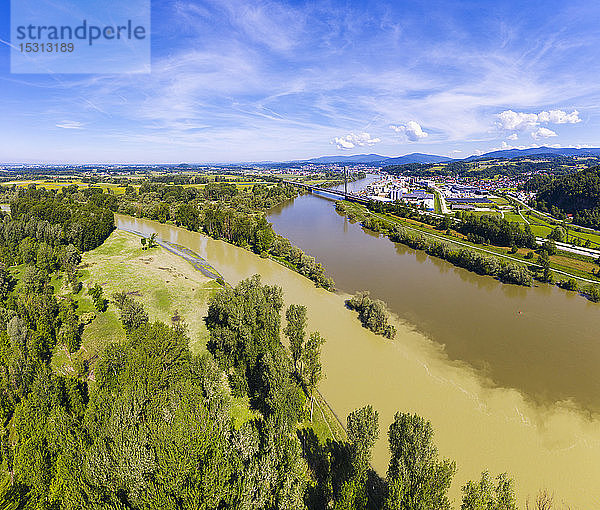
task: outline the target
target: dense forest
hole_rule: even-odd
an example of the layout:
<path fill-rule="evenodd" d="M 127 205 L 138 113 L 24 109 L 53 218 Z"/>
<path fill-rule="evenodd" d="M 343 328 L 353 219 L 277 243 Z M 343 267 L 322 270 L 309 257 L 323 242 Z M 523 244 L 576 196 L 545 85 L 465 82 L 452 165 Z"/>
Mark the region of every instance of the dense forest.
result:
<path fill-rule="evenodd" d="M 574 223 L 593 228 L 600 228 L 600 167 L 595 167 L 570 175 L 560 177 L 549 182 L 540 188 L 535 201 L 531 204 L 536 208 L 545 212 L 550 212 L 558 216 L 562 213 L 572 213 Z"/>
<path fill-rule="evenodd" d="M 500 246 L 511 246 L 524 247 L 533 249 L 537 248 L 535 235 L 532 232 L 528 224 L 522 225 L 516 222 L 510 222 L 502 217 L 489 215 L 484 215 L 478 216 L 471 213 L 457 214 L 458 221 L 454 224 L 454 228 L 458 231 L 464 234 L 470 235 L 472 240 Z"/>
<path fill-rule="evenodd" d="M 107 208 L 90 200 L 83 202 L 75 201 L 69 193 L 63 193 L 49 192 L 43 189 L 32 188 L 27 190 L 20 190 L 13 198 L 10 203 L 11 211 L 11 221 L 3 227 L 5 236 L 19 236 L 36 238 L 52 245 L 72 244 L 81 251 L 86 251 L 97 247 L 108 237 L 114 228 L 114 214 Z"/>

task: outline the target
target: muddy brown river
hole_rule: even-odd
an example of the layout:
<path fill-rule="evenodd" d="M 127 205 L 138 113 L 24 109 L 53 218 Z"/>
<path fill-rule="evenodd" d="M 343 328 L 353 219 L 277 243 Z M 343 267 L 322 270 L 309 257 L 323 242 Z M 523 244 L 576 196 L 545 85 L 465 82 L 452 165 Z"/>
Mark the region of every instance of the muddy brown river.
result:
<path fill-rule="evenodd" d="M 520 507 L 542 487 L 555 493 L 555 500 L 582 509 L 600 508 L 600 394 L 599 390 L 600 344 L 597 333 L 600 322 L 600 306 L 567 292 L 544 285 L 529 289 L 506 285 L 473 274 L 371 234 L 336 213 L 332 201 L 306 194 L 271 211 L 269 218 L 277 231 L 320 260 L 334 279 L 339 290 L 336 294 L 315 288 L 310 281 L 272 261 L 261 258 L 245 250 L 176 227 L 117 215 L 117 226 L 149 233 L 156 232 L 164 240 L 186 246 L 206 259 L 232 284 L 259 272 L 265 282 L 283 287 L 286 303 L 303 303 L 309 308 L 309 330 L 319 330 L 327 340 L 322 352 L 326 378 L 319 388 L 341 419 L 354 409 L 370 403 L 380 412 L 380 439 L 374 448 L 374 467 L 384 476 L 388 463 L 387 429 L 396 411 L 414 412 L 432 421 L 440 455 L 457 461 L 457 471 L 451 491 L 455 508 L 460 507 L 460 487 L 485 469 L 493 473 L 508 472 L 516 481 Z M 344 300 L 350 292 L 366 289 L 389 304 L 398 333 L 392 342 L 362 328 L 354 313 L 344 308 Z"/>

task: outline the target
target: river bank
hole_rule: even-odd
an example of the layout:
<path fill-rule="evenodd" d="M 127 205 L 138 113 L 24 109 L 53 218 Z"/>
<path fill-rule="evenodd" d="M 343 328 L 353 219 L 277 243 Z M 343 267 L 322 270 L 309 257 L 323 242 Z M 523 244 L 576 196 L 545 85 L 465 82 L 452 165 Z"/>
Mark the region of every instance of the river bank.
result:
<path fill-rule="evenodd" d="M 318 197 L 307 195 L 272 210 L 269 219 L 276 230 L 320 259 L 336 282 L 338 290 L 352 294 L 368 289 L 374 298 L 384 301 L 389 309 L 426 336 L 442 346 L 450 359 L 467 363 L 496 385 L 516 389 L 538 404 L 547 405 L 567 401 L 587 412 L 600 413 L 600 381 L 597 377 L 597 368 L 600 364 L 600 348 L 596 333 L 600 327 L 598 305 L 557 287 L 537 282 L 530 288 L 501 283 L 491 278 L 467 271 L 440 259 L 391 241 L 335 213 L 334 202 Z"/>
<path fill-rule="evenodd" d="M 431 421 L 436 432 L 435 440 L 442 456 L 457 460 L 458 471 L 450 493 L 457 504 L 460 500 L 460 487 L 469 479 L 477 479 L 481 470 L 488 469 L 494 473 L 507 471 L 516 480 L 520 503 L 523 507 L 525 498 L 544 486 L 555 492 L 558 500 L 564 500 L 579 508 L 589 508 L 600 504 L 600 490 L 595 482 L 600 476 L 597 460 L 600 450 L 600 424 L 568 404 L 545 406 L 533 405 L 517 391 L 492 387 L 490 380 L 463 363 L 449 361 L 444 350 L 404 320 L 393 316 L 392 321 L 398 331 L 395 341 L 385 340 L 363 328 L 350 310 L 344 307 L 345 293 L 335 294 L 315 287 L 313 283 L 273 261 L 261 258 L 245 250 L 183 229 L 146 220 L 117 216 L 117 224 L 148 234 L 155 232 L 163 239 L 187 247 L 209 261 L 231 285 L 258 272 L 266 283 L 283 286 L 285 303 L 299 303 L 308 306 L 309 330 L 320 330 L 327 340 L 323 350 L 325 379 L 319 388 L 338 416 L 344 417 L 354 409 L 370 403 L 380 412 L 380 438 L 375 447 L 373 463 L 383 476 L 388 465 L 387 428 L 398 410 L 418 413 Z M 312 225 L 313 232 L 323 227 Z"/>

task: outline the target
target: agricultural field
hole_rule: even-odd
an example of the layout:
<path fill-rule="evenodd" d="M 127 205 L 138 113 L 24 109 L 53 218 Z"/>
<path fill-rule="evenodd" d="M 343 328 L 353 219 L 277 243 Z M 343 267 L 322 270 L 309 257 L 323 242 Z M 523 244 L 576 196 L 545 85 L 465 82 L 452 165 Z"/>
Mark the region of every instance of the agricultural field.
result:
<path fill-rule="evenodd" d="M 83 189 L 91 187 L 97 188 L 101 188 L 104 190 L 111 190 L 115 195 L 125 194 L 125 187 L 117 184 L 107 183 L 86 183 L 80 180 L 61 181 L 45 179 L 46 180 L 21 180 L 2 183 L 2 186 L 10 186 L 15 185 L 20 188 L 25 188 L 31 184 L 35 184 L 37 187 L 49 190 L 59 190 L 74 184 Z"/>

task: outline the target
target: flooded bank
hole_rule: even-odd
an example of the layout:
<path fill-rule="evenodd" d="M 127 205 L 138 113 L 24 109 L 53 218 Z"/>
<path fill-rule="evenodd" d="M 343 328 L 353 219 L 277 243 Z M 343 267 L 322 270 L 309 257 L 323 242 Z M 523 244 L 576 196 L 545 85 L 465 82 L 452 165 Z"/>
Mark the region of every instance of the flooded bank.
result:
<path fill-rule="evenodd" d="M 395 322 L 398 332 L 395 341 L 386 340 L 362 328 L 354 313 L 344 308 L 344 296 L 317 289 L 310 281 L 272 261 L 263 259 L 244 250 L 179 228 L 150 221 L 117 216 L 118 226 L 150 234 L 155 231 L 164 240 L 187 247 L 208 261 L 231 284 L 258 272 L 266 283 L 282 285 L 286 303 L 303 303 L 309 308 L 309 330 L 320 330 L 327 340 L 323 352 L 325 379 L 319 388 L 342 420 L 352 410 L 370 403 L 380 412 L 380 438 L 374 450 L 374 465 L 384 475 L 388 462 L 387 429 L 396 411 L 415 412 L 431 420 L 436 432 L 435 440 L 442 455 L 457 461 L 458 470 L 452 489 L 455 506 L 459 506 L 460 488 L 468 479 L 478 478 L 481 470 L 488 469 L 494 474 L 506 471 L 516 480 L 521 506 L 526 495 L 532 495 L 541 487 L 555 492 L 557 501 L 563 500 L 580 509 L 600 507 L 600 423 L 569 404 L 534 405 L 516 389 L 495 388 L 468 362 L 450 361 L 446 352 L 420 325 L 416 327 L 400 313 Z M 446 274 L 455 275 L 457 285 L 473 286 L 490 296 L 491 305 L 493 296 L 514 293 L 514 299 L 523 299 L 529 290 L 499 285 L 495 280 L 470 281 L 471 274 L 407 250 L 405 259 L 389 241 L 368 236 L 330 210 L 329 214 L 341 223 L 341 232 L 356 228 L 365 238 L 365 247 L 381 242 L 386 244 L 401 261 L 397 271 L 404 279 L 404 285 L 393 287 L 398 294 L 410 293 L 409 281 L 431 286 Z M 290 236 L 302 248 L 320 258 L 342 289 L 351 287 L 336 276 L 334 269 L 322 255 Z M 435 313 L 435 305 L 423 297 L 415 301 L 427 307 L 423 310 L 412 304 L 416 318 Z M 353 270 L 357 278 L 367 271 L 371 263 L 376 273 L 378 259 L 357 261 Z M 425 264 L 432 275 L 428 284 L 423 284 L 414 269 Z M 367 286 L 376 296 L 378 285 L 388 285 L 389 276 L 384 274 Z M 322 222 L 305 225 L 314 232 L 327 232 L 327 225 Z M 352 253 L 353 243 L 338 246 L 339 254 Z M 450 327 L 463 327 L 452 314 L 447 315 Z M 485 341 L 497 332 L 482 330 L 480 336 Z M 448 302 L 461 298 L 448 288 Z M 382 247 L 371 248 L 374 258 Z M 272 215 L 276 229 L 285 235 Z M 471 309 L 472 318 L 479 313 L 479 309 Z M 404 266 L 405 261 L 413 260 L 413 266 Z M 556 292 L 547 287 L 550 298 Z M 402 298 L 411 303 L 410 295 Z M 556 294 L 568 302 L 564 294 Z M 489 329 L 497 327 L 497 321 Z"/>

